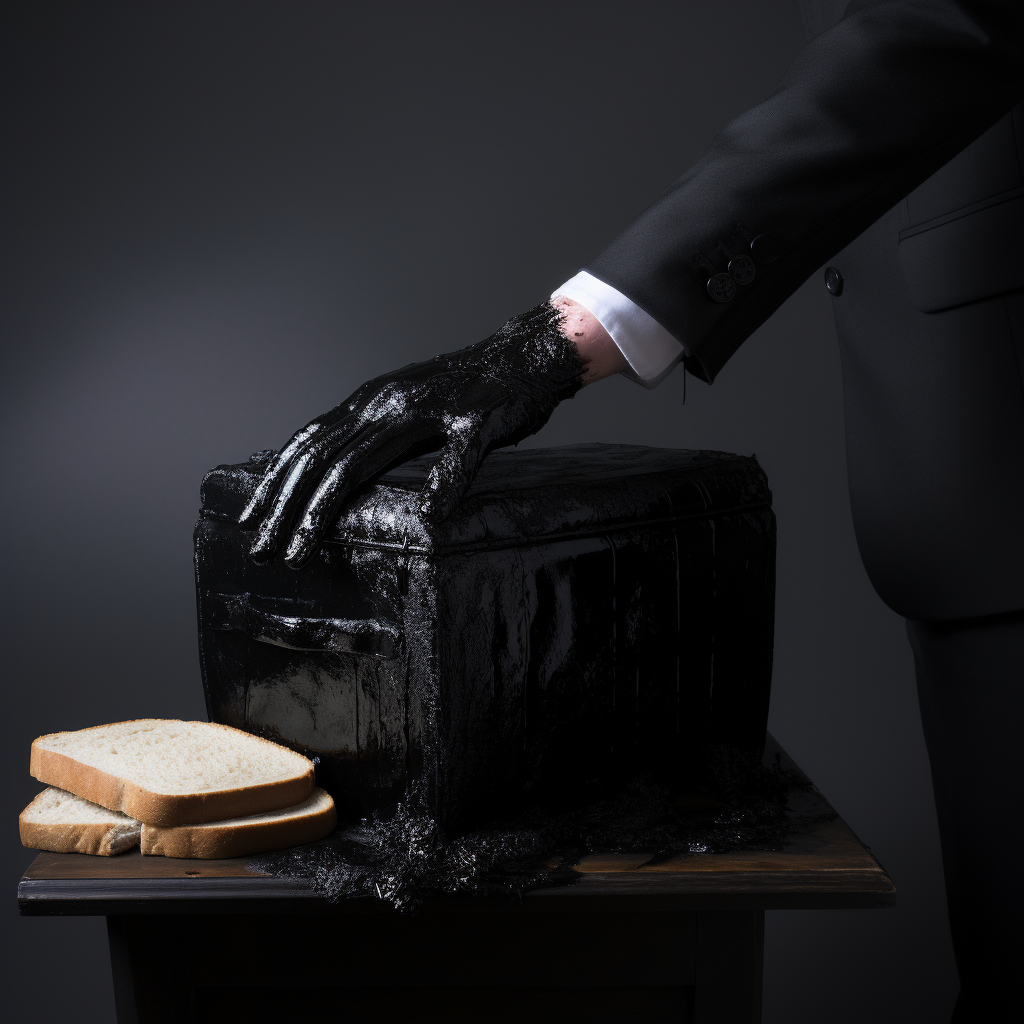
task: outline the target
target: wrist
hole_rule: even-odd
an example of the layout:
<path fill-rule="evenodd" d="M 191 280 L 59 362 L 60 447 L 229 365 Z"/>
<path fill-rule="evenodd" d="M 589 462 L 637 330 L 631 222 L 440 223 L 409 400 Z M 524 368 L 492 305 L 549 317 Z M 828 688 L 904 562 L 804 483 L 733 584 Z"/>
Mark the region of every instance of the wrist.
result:
<path fill-rule="evenodd" d="M 549 304 L 561 314 L 561 329 L 566 338 L 575 344 L 585 368 L 582 380 L 585 385 L 623 371 L 628 368 L 628 362 L 604 327 L 588 309 L 579 303 L 563 295 L 556 295 Z"/>

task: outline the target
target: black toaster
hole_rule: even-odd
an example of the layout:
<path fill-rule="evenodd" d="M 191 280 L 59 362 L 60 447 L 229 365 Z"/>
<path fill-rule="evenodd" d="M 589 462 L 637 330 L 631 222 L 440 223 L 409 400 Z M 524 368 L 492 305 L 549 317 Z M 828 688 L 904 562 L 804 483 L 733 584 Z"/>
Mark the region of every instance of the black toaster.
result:
<path fill-rule="evenodd" d="M 415 798 L 450 829 L 501 816 L 531 800 L 567 800 L 642 775 L 683 787 L 713 743 L 759 753 L 764 743 L 771 682 L 774 613 L 775 525 L 767 479 L 755 459 L 717 452 L 594 444 L 545 449 L 505 449 L 490 454 L 457 511 L 439 525 L 423 521 L 416 498 L 434 459 L 421 457 L 392 470 L 354 499 L 318 553 L 298 572 L 277 559 L 258 565 L 246 556 L 250 539 L 236 523 L 271 454 L 258 452 L 247 464 L 217 467 L 204 478 L 195 552 L 202 676 L 210 719 L 270 738 L 316 759 L 318 783 L 331 792 L 343 817 L 358 818 Z"/>

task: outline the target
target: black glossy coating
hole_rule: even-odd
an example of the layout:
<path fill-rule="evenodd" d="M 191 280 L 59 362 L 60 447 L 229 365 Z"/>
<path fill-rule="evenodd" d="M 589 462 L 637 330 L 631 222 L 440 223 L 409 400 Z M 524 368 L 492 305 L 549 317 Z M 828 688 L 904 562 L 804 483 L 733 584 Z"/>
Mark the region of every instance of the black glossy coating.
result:
<path fill-rule="evenodd" d="M 456 828 L 537 795 L 572 797 L 645 772 L 671 784 L 685 778 L 699 749 L 712 739 L 759 753 L 764 740 L 770 686 L 773 636 L 775 528 L 767 482 L 755 460 L 732 455 L 613 445 L 492 452 L 459 506 L 441 523 L 426 519 L 417 497 L 436 460 L 419 457 L 357 494 L 336 527 L 300 573 L 290 570 L 280 555 L 262 565 L 248 557 L 250 537 L 237 523 L 263 476 L 267 452 L 246 465 L 220 467 L 206 476 L 195 540 L 202 670 L 210 718 L 267 736 L 319 759 L 317 780 L 335 796 L 342 816 L 357 817 L 391 806 L 414 791 L 443 827 Z"/>
<path fill-rule="evenodd" d="M 430 895 L 513 896 L 537 887 L 571 883 L 579 878 L 570 868 L 592 852 L 642 854 L 644 863 L 655 863 L 681 854 L 782 849 L 796 827 L 835 817 L 809 794 L 810 784 L 798 773 L 782 768 L 778 753 L 773 764 L 765 765 L 757 758 L 720 745 L 704 750 L 702 768 L 690 794 L 681 796 L 647 778 L 630 779 L 599 799 L 573 806 L 532 806 L 511 817 L 500 815 L 467 833 L 451 835 L 417 804 L 400 806 L 395 813 L 376 814 L 356 825 L 343 826 L 319 842 L 261 855 L 250 861 L 251 869 L 306 880 L 317 893 L 332 900 L 375 896 L 409 912 Z"/>
<path fill-rule="evenodd" d="M 265 561 L 286 545 L 285 562 L 297 569 L 311 557 L 353 493 L 388 467 L 421 453 L 439 450 L 417 503 L 425 517 L 444 518 L 458 503 L 483 459 L 494 448 L 517 443 L 544 426 L 558 402 L 573 396 L 582 384 L 584 366 L 576 346 L 567 340 L 561 329 L 563 314 L 546 303 L 516 317 L 478 345 L 405 367 L 367 382 L 339 406 L 301 428 L 278 454 L 274 454 L 240 518 L 243 527 L 257 531 L 250 550 L 254 558 Z"/>

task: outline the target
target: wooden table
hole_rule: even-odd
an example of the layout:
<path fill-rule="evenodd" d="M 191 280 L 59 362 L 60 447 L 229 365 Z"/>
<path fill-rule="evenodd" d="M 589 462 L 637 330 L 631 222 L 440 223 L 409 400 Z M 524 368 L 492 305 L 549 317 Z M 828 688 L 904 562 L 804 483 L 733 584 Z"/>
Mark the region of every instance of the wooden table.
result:
<path fill-rule="evenodd" d="M 142 857 L 137 852 L 110 858 L 44 853 L 36 857 L 19 884 L 19 906 L 25 915 L 106 915 L 119 1024 L 270 1022 L 277 1024 L 431 1022 L 680 1022 L 723 1024 L 760 1021 L 764 910 L 878 908 L 895 904 L 895 888 L 885 872 L 817 791 L 797 795 L 788 846 L 782 851 L 691 856 L 643 867 L 641 857 L 593 854 L 581 863 L 576 884 L 532 891 L 519 900 L 435 899 L 414 915 L 400 915 L 374 899 L 331 904 L 314 894 L 308 881 L 272 877 L 250 871 L 244 859 L 209 861 Z M 827 820 L 798 824 L 809 812 Z"/>

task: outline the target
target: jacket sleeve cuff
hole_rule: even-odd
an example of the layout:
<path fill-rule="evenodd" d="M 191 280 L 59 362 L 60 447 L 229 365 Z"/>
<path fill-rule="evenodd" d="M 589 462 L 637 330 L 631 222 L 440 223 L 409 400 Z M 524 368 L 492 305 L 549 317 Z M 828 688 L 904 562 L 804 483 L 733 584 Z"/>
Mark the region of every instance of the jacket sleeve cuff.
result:
<path fill-rule="evenodd" d="M 649 388 L 654 388 L 667 376 L 687 353 L 683 345 L 645 311 L 616 289 L 586 271 L 581 271 L 552 293 L 551 299 L 561 295 L 571 299 L 588 309 L 607 331 L 629 364 L 630 369 L 622 374 Z"/>

